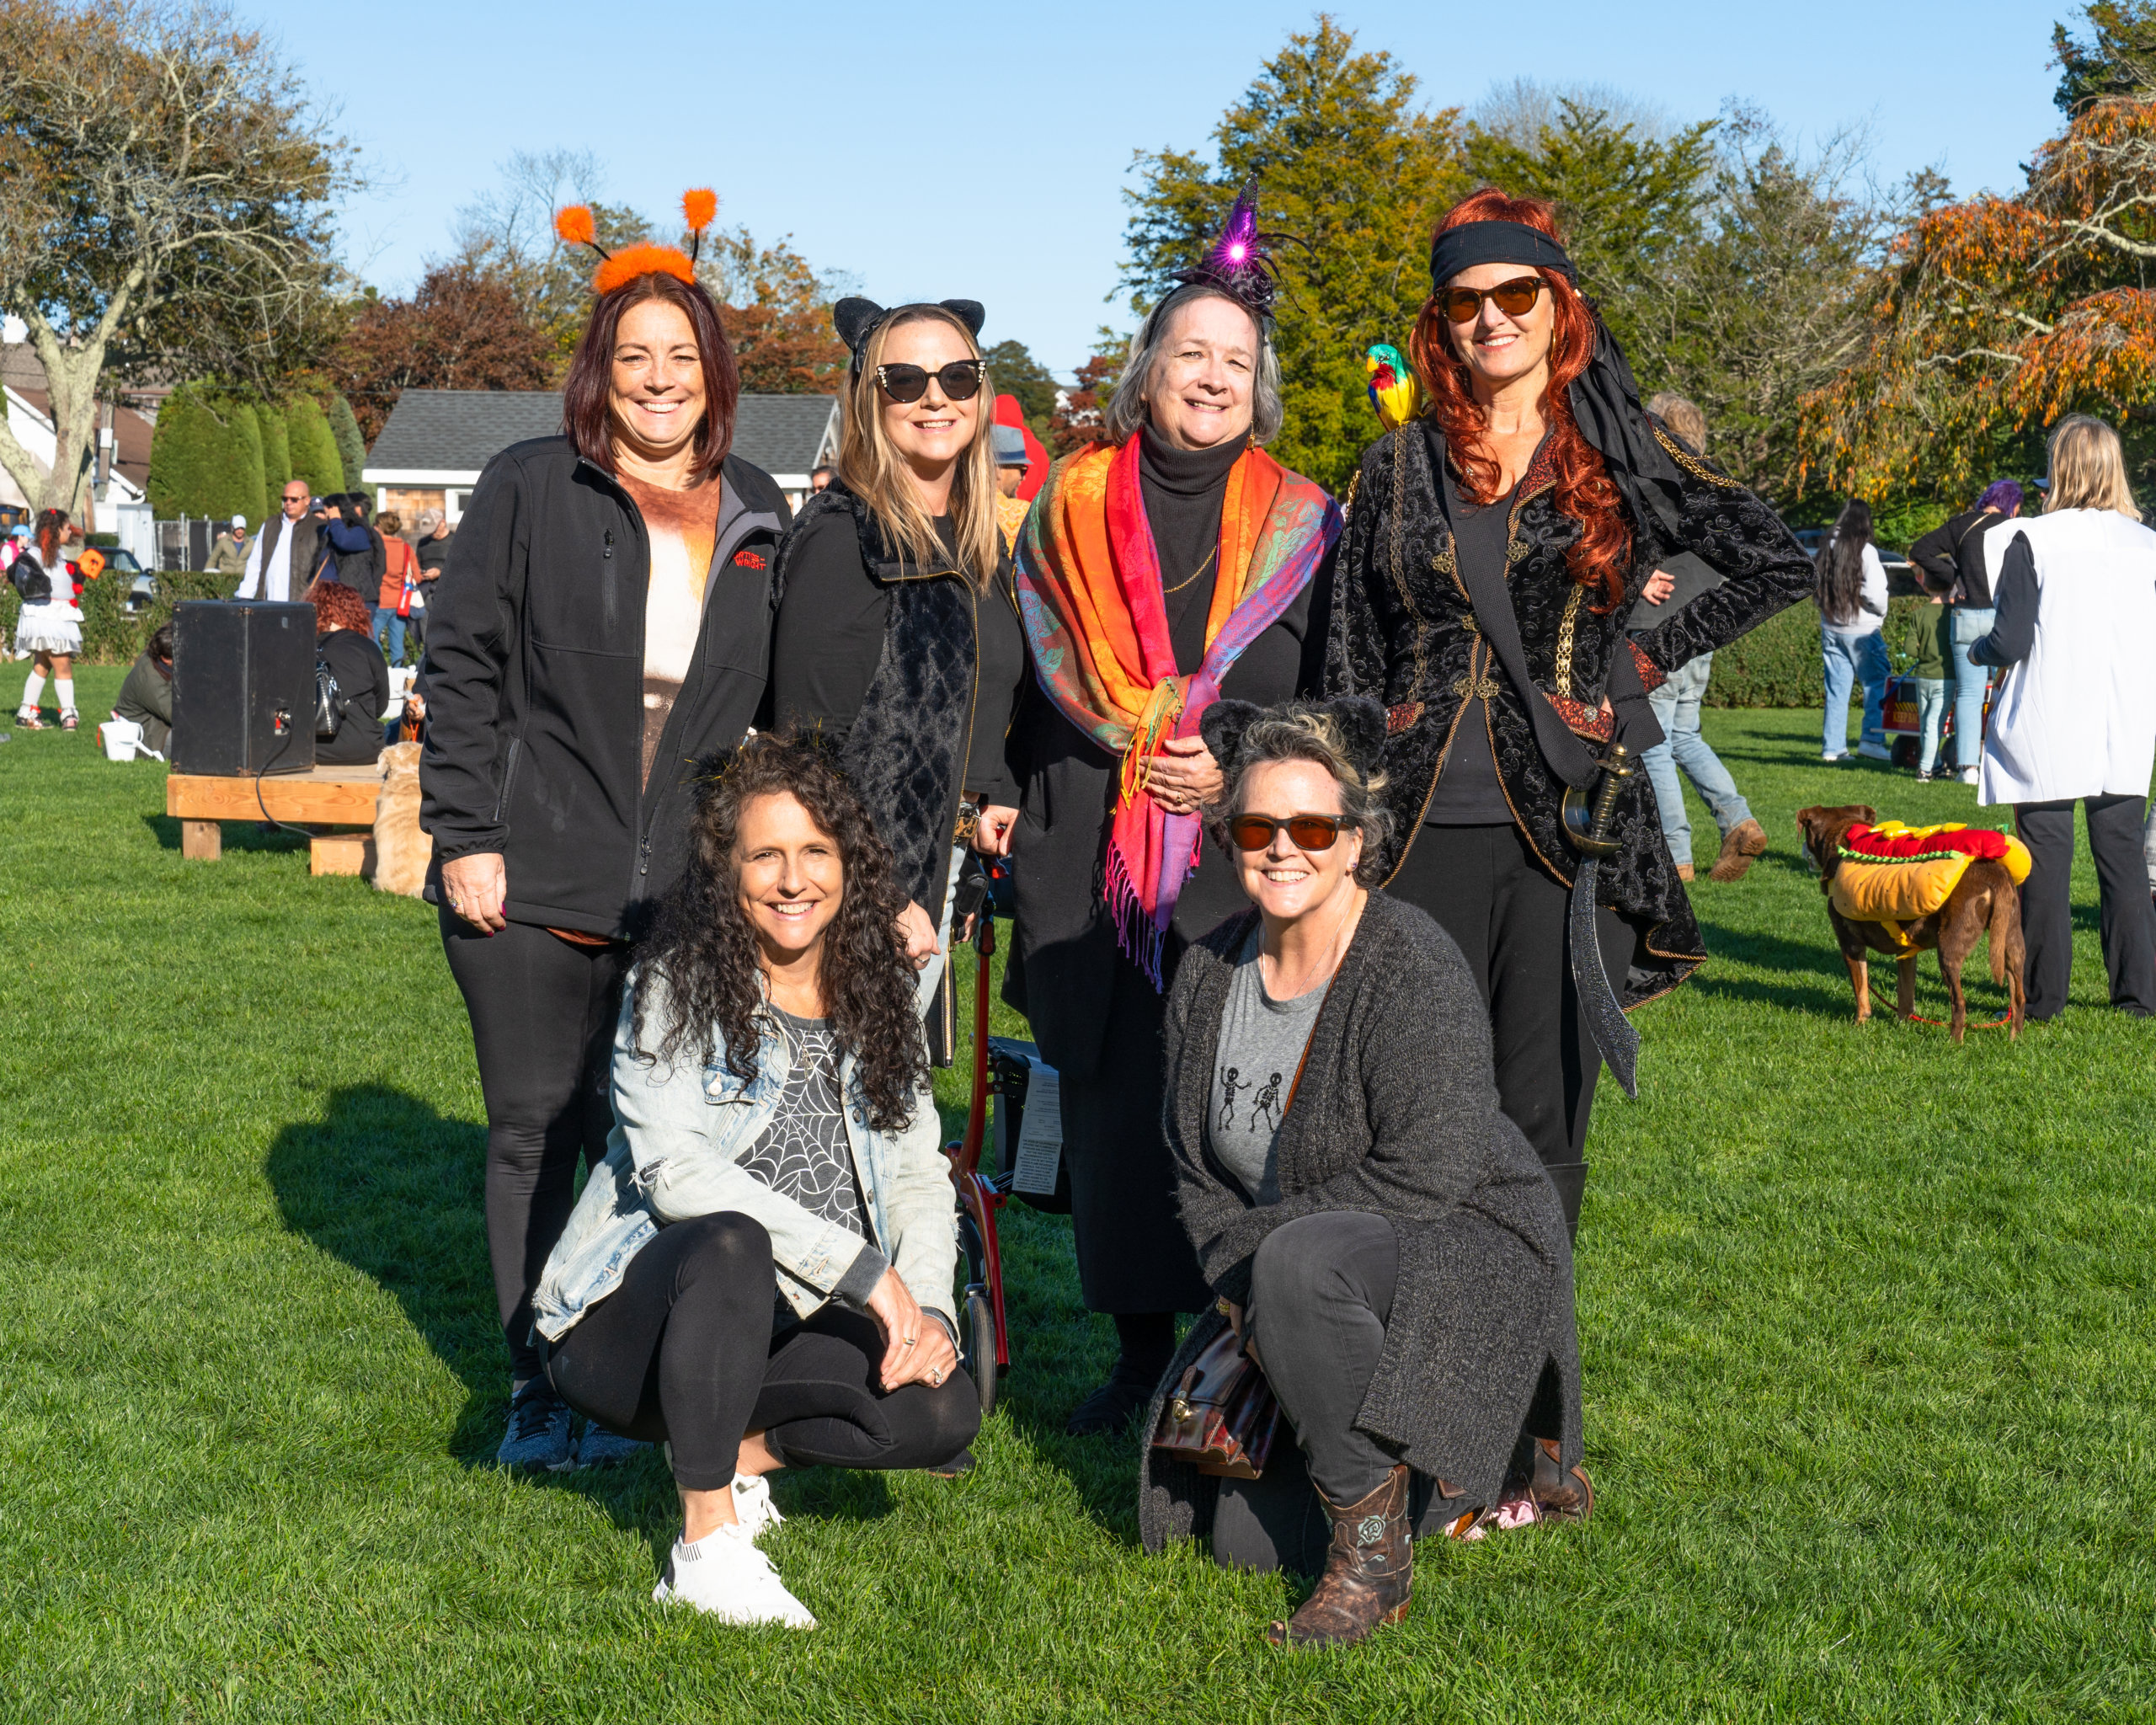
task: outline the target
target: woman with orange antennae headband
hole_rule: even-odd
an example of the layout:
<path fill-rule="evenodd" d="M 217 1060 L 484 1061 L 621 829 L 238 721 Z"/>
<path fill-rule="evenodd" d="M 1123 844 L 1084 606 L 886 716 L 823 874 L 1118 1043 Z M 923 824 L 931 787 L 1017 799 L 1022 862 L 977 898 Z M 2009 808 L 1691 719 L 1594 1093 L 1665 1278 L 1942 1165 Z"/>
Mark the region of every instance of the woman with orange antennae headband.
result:
<path fill-rule="evenodd" d="M 765 698 L 773 554 L 790 512 L 771 478 L 730 453 L 739 380 L 713 297 L 697 280 L 696 254 L 718 200 L 704 190 L 684 196 L 690 250 L 644 243 L 607 254 L 595 243 L 589 210 L 563 210 L 557 232 L 600 253 L 592 312 L 568 369 L 560 434 L 512 446 L 489 462 L 471 495 L 431 606 L 424 670 L 430 724 L 422 766 L 422 823 L 434 836 L 440 929 L 448 962 L 468 1007 L 488 1124 L 485 1190 L 489 1250 L 512 1375 L 511 1410 L 498 1459 L 513 1467 L 553 1471 L 620 1457 L 624 1442 L 590 1426 L 573 1453 L 570 1411 L 549 1386 L 532 1333 L 532 1291 L 570 1212 L 578 1157 L 597 1167 L 613 1123 L 606 1074 L 625 971 L 654 907 L 684 870 L 692 796 L 691 761 L 738 745 Z"/>

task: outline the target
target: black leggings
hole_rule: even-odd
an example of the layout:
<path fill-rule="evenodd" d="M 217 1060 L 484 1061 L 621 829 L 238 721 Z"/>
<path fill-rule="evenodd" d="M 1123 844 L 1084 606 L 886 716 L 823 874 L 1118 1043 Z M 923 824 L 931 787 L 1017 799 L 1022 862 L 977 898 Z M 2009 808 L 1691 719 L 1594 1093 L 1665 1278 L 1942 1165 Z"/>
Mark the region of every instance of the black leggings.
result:
<path fill-rule="evenodd" d="M 571 1211 L 579 1154 L 594 1168 L 602 1158 L 613 1122 L 608 1081 L 611 1041 L 628 952 L 624 946 L 580 947 L 535 926 L 514 923 L 488 937 L 444 908 L 440 919 L 446 958 L 468 1008 L 488 1124 L 484 1197 L 488 1244 L 499 1316 L 519 1383 L 541 1370 L 541 1355 L 531 1337 L 531 1295 Z"/>
<path fill-rule="evenodd" d="M 2138 1015 L 2156 1012 L 2156 929 L 2152 929 L 2142 841 L 2144 798 L 2116 794 L 2089 798 L 2084 802 L 2090 847 L 2099 880 L 2100 941 L 2113 1006 Z M 2014 805 L 2017 833 L 2031 851 L 2032 869 L 2021 890 L 2026 1016 L 2039 1023 L 2054 1017 L 2067 1003 L 2073 959 L 2071 890 L 2074 846 L 2073 803 L 2070 801 Z"/>
<path fill-rule="evenodd" d="M 883 1346 L 880 1328 L 868 1316 L 831 1306 L 774 1337 L 775 1272 L 768 1233 L 750 1216 L 728 1211 L 669 1225 L 631 1261 L 618 1290 L 595 1304 L 552 1351 L 547 1367 L 556 1388 L 572 1407 L 609 1429 L 641 1440 L 671 1442 L 674 1478 L 686 1490 L 716 1490 L 732 1482 L 743 1435 L 757 1429 L 782 1464 L 868 1469 L 926 1468 L 956 1459 L 979 1429 L 979 1393 L 962 1368 L 938 1387 L 915 1381 L 885 1393 L 878 1376 Z"/>

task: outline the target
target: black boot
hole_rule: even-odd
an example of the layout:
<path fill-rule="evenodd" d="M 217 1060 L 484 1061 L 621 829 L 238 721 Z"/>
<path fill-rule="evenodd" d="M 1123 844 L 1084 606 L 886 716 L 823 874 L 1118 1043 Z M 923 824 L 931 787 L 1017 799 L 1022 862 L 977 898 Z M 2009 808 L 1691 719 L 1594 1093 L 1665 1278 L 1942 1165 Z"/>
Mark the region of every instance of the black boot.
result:
<path fill-rule="evenodd" d="M 1078 1436 L 1122 1431 L 1148 1404 L 1174 1353 L 1175 1313 L 1115 1314 L 1120 1348 L 1118 1359 L 1107 1380 L 1075 1408 L 1066 1424 L 1066 1434 Z"/>

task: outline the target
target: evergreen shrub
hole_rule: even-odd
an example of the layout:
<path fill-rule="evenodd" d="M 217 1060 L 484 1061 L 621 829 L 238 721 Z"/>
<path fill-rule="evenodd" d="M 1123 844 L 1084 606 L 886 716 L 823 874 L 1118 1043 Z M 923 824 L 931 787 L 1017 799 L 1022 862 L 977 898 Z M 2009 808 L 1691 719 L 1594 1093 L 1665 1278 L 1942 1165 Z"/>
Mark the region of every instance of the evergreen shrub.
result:
<path fill-rule="evenodd" d="M 355 416 L 349 401 L 341 394 L 333 394 L 324 409 L 338 452 L 344 477 L 341 489 L 355 494 L 362 490 L 366 449 Z"/>
<path fill-rule="evenodd" d="M 1824 682 L 1818 611 L 1808 599 L 1790 606 L 1715 654 L 1710 686 L 1701 704 L 1715 708 L 1820 708 L 1824 702 Z M 1886 631 L 1889 643 L 1897 639 L 1908 612 L 1919 602 L 1913 596 L 1890 598 Z"/>
<path fill-rule="evenodd" d="M 285 410 L 291 476 L 306 478 L 316 498 L 335 494 L 344 490 L 342 461 L 328 419 L 320 406 L 308 396 L 296 396 L 286 403 Z"/>
<path fill-rule="evenodd" d="M 261 519 L 264 523 L 279 511 L 282 489 L 291 475 L 289 435 L 282 410 L 275 405 L 259 403 L 255 410 L 261 430 L 264 451 L 264 512 Z"/>

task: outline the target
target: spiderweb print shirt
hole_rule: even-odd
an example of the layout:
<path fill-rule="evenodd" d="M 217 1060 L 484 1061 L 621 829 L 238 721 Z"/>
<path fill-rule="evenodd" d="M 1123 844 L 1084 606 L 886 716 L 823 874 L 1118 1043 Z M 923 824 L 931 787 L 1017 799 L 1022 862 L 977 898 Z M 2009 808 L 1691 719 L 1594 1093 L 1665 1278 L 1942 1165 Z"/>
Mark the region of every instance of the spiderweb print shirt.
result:
<path fill-rule="evenodd" d="M 865 1239 L 872 1239 L 844 1119 L 837 1044 L 825 1020 L 804 1018 L 770 1008 L 782 1031 L 790 1055 L 788 1074 L 772 1121 L 739 1165 L 771 1189 Z"/>

